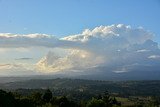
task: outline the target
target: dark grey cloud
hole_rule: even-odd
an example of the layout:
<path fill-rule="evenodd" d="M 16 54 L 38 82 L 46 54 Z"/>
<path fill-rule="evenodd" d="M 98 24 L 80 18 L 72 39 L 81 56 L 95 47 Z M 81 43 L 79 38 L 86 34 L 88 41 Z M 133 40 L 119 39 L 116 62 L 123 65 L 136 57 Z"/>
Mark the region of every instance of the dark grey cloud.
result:
<path fill-rule="evenodd" d="M 23 58 L 17 58 L 14 60 L 32 60 L 34 58 L 25 57 L 21 57 Z"/>

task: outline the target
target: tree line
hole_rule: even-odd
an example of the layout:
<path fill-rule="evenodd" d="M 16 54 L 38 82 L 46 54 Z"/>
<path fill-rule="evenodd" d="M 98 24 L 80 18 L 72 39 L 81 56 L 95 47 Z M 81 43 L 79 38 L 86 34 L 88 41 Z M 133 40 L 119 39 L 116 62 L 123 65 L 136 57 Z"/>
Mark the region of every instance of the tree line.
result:
<path fill-rule="evenodd" d="M 65 96 L 54 96 L 53 92 L 49 89 L 46 89 L 44 93 L 38 92 L 34 92 L 27 96 L 21 95 L 19 93 L 11 92 L 9 90 L 9 92 L 2 90 L 0 90 L 0 107 L 124 107 L 122 106 L 120 101 L 117 101 L 117 99 L 111 95 L 108 91 L 106 91 L 103 93 L 102 93 L 95 97 L 95 96 L 88 100 L 79 100 L 77 101 L 72 99 Z M 146 105 L 142 103 L 136 104 L 128 107 L 159 107 L 160 105 L 160 98 L 154 98 L 154 100 L 147 105 Z"/>
<path fill-rule="evenodd" d="M 101 95 L 100 95 L 95 98 L 94 97 L 88 101 L 83 101 L 83 100 L 78 102 L 70 99 L 65 96 L 60 96 L 56 97 L 52 95 L 54 94 L 48 89 L 43 93 L 37 92 L 35 92 L 28 96 L 22 96 L 17 93 L 9 92 L 3 91 L 5 90 L 0 90 L 0 107 L 112 107 L 114 105 L 120 106 L 120 102 L 118 102 L 115 98 L 111 98 L 111 97 L 108 91 L 107 91 Z"/>

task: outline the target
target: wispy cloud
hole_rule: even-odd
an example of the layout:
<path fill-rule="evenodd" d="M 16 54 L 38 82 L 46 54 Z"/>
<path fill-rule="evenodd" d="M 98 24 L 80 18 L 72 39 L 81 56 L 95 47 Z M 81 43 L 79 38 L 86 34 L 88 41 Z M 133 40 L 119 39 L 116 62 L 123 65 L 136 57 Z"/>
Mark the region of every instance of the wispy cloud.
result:
<path fill-rule="evenodd" d="M 154 59 L 160 59 L 160 54 L 158 55 L 152 55 L 147 58 Z"/>
<path fill-rule="evenodd" d="M 14 60 L 32 60 L 34 58 L 23 57 L 21 58 L 17 58 Z"/>

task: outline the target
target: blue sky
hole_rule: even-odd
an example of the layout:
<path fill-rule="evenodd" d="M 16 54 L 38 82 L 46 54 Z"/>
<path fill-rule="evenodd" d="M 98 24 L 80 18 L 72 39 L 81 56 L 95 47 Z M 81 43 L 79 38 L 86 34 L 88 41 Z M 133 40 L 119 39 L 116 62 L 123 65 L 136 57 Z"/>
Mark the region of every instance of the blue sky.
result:
<path fill-rule="evenodd" d="M 157 44 L 160 43 L 160 31 L 159 27 L 160 23 L 160 0 L 0 0 L 0 75 L 21 74 L 29 72 L 28 74 L 36 73 L 42 71 L 43 73 L 56 72 L 66 70 L 84 70 L 89 68 L 94 69 L 95 66 L 99 67 L 103 66 L 116 69 L 109 69 L 112 71 L 128 72 L 132 67 L 134 72 L 139 67 L 148 69 L 146 65 L 152 66 L 150 70 L 153 71 L 160 70 L 160 50 Z M 145 29 L 134 29 L 138 27 L 142 27 Z M 155 33 L 155 39 L 151 38 Z M 90 30 L 84 30 L 85 29 L 92 29 Z M 131 28 L 127 26 L 129 24 Z M 52 35 L 55 35 L 55 39 Z"/>
<path fill-rule="evenodd" d="M 150 31 L 156 34 L 156 41 L 160 42 L 160 32 L 159 27 L 160 23 L 159 19 L 160 19 L 160 0 L 0 0 L 0 33 L 16 33 L 20 34 L 41 33 L 50 34 L 58 36 L 63 36 L 80 33 L 82 31 L 87 28 L 93 28 L 102 25 L 108 25 L 121 23 L 135 27 L 141 26 Z"/>

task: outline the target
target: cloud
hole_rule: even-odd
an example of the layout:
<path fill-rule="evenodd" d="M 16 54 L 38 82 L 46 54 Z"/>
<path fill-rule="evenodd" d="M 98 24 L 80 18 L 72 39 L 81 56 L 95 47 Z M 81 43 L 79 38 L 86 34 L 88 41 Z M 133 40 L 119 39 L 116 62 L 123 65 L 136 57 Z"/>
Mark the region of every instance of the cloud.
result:
<path fill-rule="evenodd" d="M 116 48 L 120 50 L 122 47 L 123 49 L 129 47 L 130 45 L 137 44 L 141 44 L 150 39 L 152 39 L 153 35 L 153 34 L 141 28 L 133 29 L 129 26 L 126 26 L 122 24 L 117 24 L 119 25 L 104 26 L 96 27 L 95 29 L 91 30 L 88 29 L 82 32 L 82 34 L 74 35 L 62 38 L 60 39 L 64 40 L 80 42 L 83 42 L 82 47 L 83 49 L 84 47 L 94 51 L 96 49 L 94 48 L 102 49 L 102 51 L 106 49 L 106 51 L 108 51 L 107 49 L 114 49 L 115 51 L 115 47 Z M 99 48 L 100 47 L 102 48 Z"/>
<path fill-rule="evenodd" d="M 128 42 L 130 44 L 142 43 L 149 39 L 151 39 L 153 36 L 153 34 L 141 28 L 133 29 L 129 26 L 126 26 L 122 24 L 117 24 L 119 25 L 103 26 L 97 27 L 92 30 L 87 29 L 82 32 L 82 34 L 74 35 L 62 38 L 63 40 L 76 41 L 88 42 L 96 40 L 101 40 L 106 41 L 107 38 L 107 41 L 114 39 L 115 43 L 117 41 L 115 40 L 122 42 L 120 43 L 124 42 Z M 121 41 L 121 40 L 125 40 L 123 41 Z M 113 42 L 112 40 L 111 42 Z"/>
<path fill-rule="evenodd" d="M 137 52 L 147 52 L 151 50 L 142 49 L 141 50 L 137 50 Z"/>
<path fill-rule="evenodd" d="M 93 54 L 89 52 L 82 50 L 70 50 L 70 54 L 67 55 L 63 57 L 56 56 L 54 52 L 50 52 L 37 63 L 37 69 L 43 73 L 46 73 L 55 72 L 69 70 L 79 70 L 79 71 L 83 70 L 87 68 L 94 67 L 92 66 L 98 65 L 103 62 L 104 59 L 100 56 L 96 56 Z"/>
<path fill-rule="evenodd" d="M 148 70 L 152 71 L 153 70 L 159 71 L 160 69 L 159 64 L 160 66 L 160 61 L 158 60 L 160 55 L 160 50 L 157 43 L 153 40 L 154 34 L 142 28 L 132 28 L 131 26 L 127 26 L 122 24 L 117 24 L 119 25 L 101 26 L 97 27 L 92 30 L 88 29 L 84 30 L 82 33 L 68 36 L 59 39 L 49 35 L 43 34 L 30 34 L 26 35 L 6 34 L 0 34 L 0 47 L 7 48 L 19 48 L 38 47 L 42 47 L 53 48 L 49 53 L 37 62 L 36 67 L 37 71 L 44 73 L 53 73 L 62 71 L 64 72 L 71 71 L 82 72 L 87 70 L 92 71 L 96 68 L 104 67 L 105 68 L 104 72 L 110 72 L 122 73 L 129 72 L 137 70 L 137 69 L 141 71 Z M 62 56 L 55 53 L 54 48 L 67 49 L 67 54 Z"/>
<path fill-rule="evenodd" d="M 149 57 L 153 58 L 152 54 L 153 55 L 157 55 L 156 58 L 160 53 L 160 49 L 158 48 L 158 44 L 152 40 L 153 36 L 153 34 L 149 32 L 142 28 L 137 28 L 135 29 L 128 26 L 121 24 L 117 24 L 119 25 L 104 26 L 96 27 L 95 29 L 91 30 L 87 29 L 85 30 L 80 34 L 68 36 L 60 39 L 62 42 L 63 40 L 63 45 L 58 45 L 61 47 L 69 48 L 71 53 L 71 54 L 67 55 L 64 57 L 53 57 L 52 54 L 48 55 L 40 60 L 37 64 L 41 68 L 44 70 L 40 69 L 43 71 L 48 72 L 46 71 L 53 72 L 68 70 L 76 70 L 83 71 L 89 68 L 91 69 L 97 67 L 106 67 L 107 71 L 111 71 L 119 73 L 123 71 L 124 72 L 134 71 L 134 70 L 138 68 L 141 69 L 140 66 L 142 67 L 146 67 L 151 66 L 152 70 L 160 64 L 160 62 L 156 61 L 151 61 Z M 160 70 L 160 67 L 156 68 L 156 69 Z"/>
<path fill-rule="evenodd" d="M 28 75 L 36 75 L 37 74 L 34 70 L 29 67 L 31 65 L 26 64 L 22 63 L 24 64 L 20 63 L 2 63 L 4 64 L 0 63 L 0 75 L 3 76 L 11 76 L 16 75 L 14 76 L 21 75 L 25 75 L 23 76 Z"/>
<path fill-rule="evenodd" d="M 32 34 L 24 35 L 16 34 L 4 33 L 0 33 L 0 48 L 20 48 L 35 47 L 35 46 L 42 47 L 54 47 L 58 40 L 58 39 L 55 38 L 55 37 L 44 34 Z"/>
<path fill-rule="evenodd" d="M 6 69 L 15 69 L 23 66 L 16 64 L 0 64 L 0 70 L 3 69 L 3 70 Z"/>
<path fill-rule="evenodd" d="M 147 58 L 154 59 L 160 59 L 160 55 L 152 55 Z"/>
<path fill-rule="evenodd" d="M 32 60 L 34 58 L 23 57 L 21 58 L 17 58 L 14 60 Z"/>

